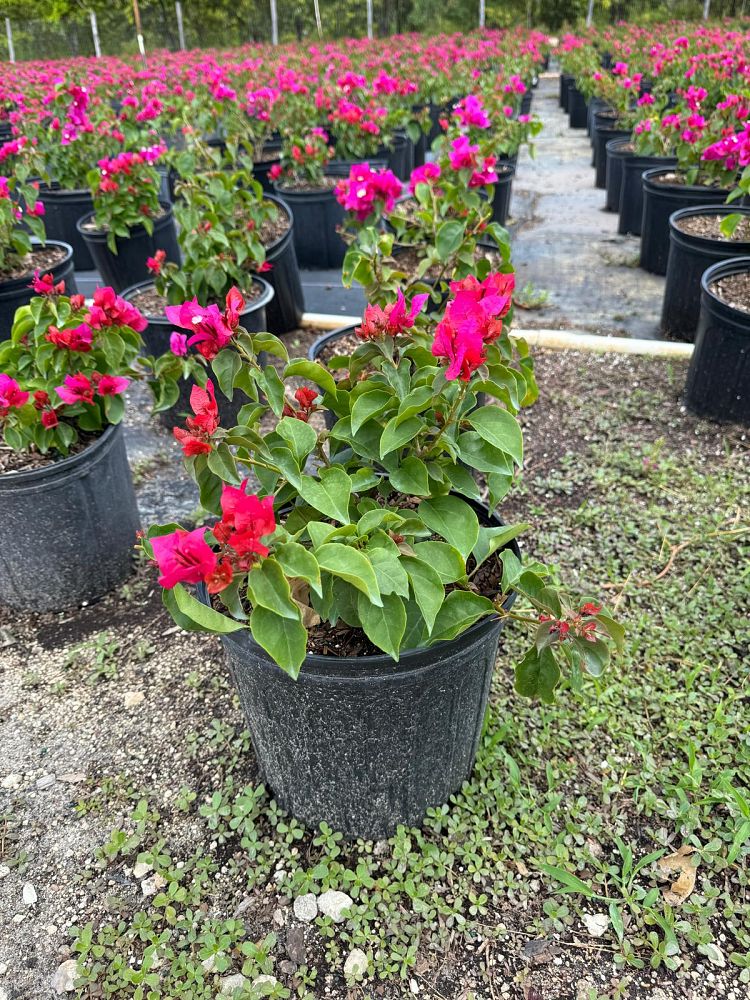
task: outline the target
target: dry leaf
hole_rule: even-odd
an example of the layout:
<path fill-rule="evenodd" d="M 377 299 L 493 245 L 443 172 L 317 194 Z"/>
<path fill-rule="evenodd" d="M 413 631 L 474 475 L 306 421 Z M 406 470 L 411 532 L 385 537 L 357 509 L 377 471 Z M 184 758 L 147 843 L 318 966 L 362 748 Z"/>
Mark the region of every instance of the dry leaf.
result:
<path fill-rule="evenodd" d="M 515 862 L 515 864 L 519 874 L 522 876 L 529 876 L 529 871 L 527 867 L 523 861 L 520 860 Z"/>
<path fill-rule="evenodd" d="M 690 845 L 684 845 L 674 853 L 658 860 L 656 864 L 664 874 L 680 873 L 678 878 L 674 881 L 669 889 L 663 889 L 664 900 L 671 905 L 679 905 L 685 901 L 693 891 L 695 884 L 697 866 L 692 864 L 690 858 L 696 849 Z"/>
<path fill-rule="evenodd" d="M 313 627 L 321 622 L 320 617 L 309 604 L 309 587 L 308 583 L 300 578 L 294 578 L 290 580 L 290 591 L 292 598 L 299 608 L 301 613 L 302 624 L 307 628 Z"/>

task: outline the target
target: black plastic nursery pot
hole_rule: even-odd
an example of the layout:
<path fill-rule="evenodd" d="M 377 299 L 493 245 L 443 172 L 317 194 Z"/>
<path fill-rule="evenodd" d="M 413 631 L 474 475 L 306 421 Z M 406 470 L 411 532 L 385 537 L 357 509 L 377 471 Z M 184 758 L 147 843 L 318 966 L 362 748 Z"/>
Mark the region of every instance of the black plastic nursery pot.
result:
<path fill-rule="evenodd" d="M 264 159 L 254 162 L 252 170 L 253 176 L 261 185 L 264 191 L 268 193 L 273 193 L 273 181 L 269 176 L 270 170 L 275 166 L 281 164 L 281 143 L 270 142 L 266 144 L 264 151 Z"/>
<path fill-rule="evenodd" d="M 30 471 L 0 474 L 0 586 L 0 603 L 20 610 L 51 611 L 73 606 L 100 597 L 121 583 L 131 573 L 136 533 L 141 526 L 126 453 L 122 424 L 108 427 L 100 437 L 78 454 Z"/>
<path fill-rule="evenodd" d="M 94 211 L 91 193 L 86 189 L 64 189 L 54 184 L 49 187 L 41 187 L 39 196 L 45 207 L 44 221 L 46 234 L 49 239 L 58 240 L 70 244 L 73 249 L 73 258 L 75 269 L 79 271 L 94 270 L 94 263 L 87 245 L 77 227 L 78 220 L 83 216 Z"/>
<path fill-rule="evenodd" d="M 734 214 L 740 214 L 746 219 L 750 219 L 750 209 L 725 206 L 705 206 L 701 208 L 686 208 L 673 213 L 669 220 L 670 234 L 670 245 L 661 321 L 661 333 L 671 340 L 693 341 L 698 326 L 701 302 L 701 280 L 704 272 L 715 264 L 740 256 L 745 257 L 750 256 L 750 239 L 744 241 L 712 238 L 685 232 L 679 225 L 686 219 L 705 216 L 724 218 Z"/>
<path fill-rule="evenodd" d="M 620 138 L 610 139 L 605 145 L 606 167 L 606 189 L 605 210 L 612 212 L 619 211 L 620 200 L 623 176 L 623 165 L 625 157 L 631 154 L 631 143 L 629 138 Z"/>
<path fill-rule="evenodd" d="M 265 278 L 275 293 L 266 305 L 266 314 L 267 330 L 277 335 L 282 335 L 299 328 L 305 308 L 304 297 L 294 239 L 295 219 L 291 208 L 284 200 L 273 194 L 266 194 L 265 199 L 274 203 L 289 218 L 289 228 L 277 241 L 266 248 L 266 260 L 271 266 L 270 271 L 265 272 Z"/>
<path fill-rule="evenodd" d="M 35 294 L 30 286 L 36 267 L 33 263 L 33 250 L 42 249 L 42 244 L 36 238 L 32 238 L 32 261 L 31 270 L 25 275 L 0 282 L 0 340 L 9 339 L 16 311 L 20 307 L 29 303 Z M 47 239 L 43 247 L 56 247 L 65 251 L 65 257 L 51 267 L 39 267 L 40 272 L 52 274 L 55 284 L 64 281 L 66 294 L 75 294 L 77 290 L 74 271 L 73 248 L 65 242 Z"/>
<path fill-rule="evenodd" d="M 304 662 L 297 680 L 290 679 L 245 630 L 222 637 L 228 664 L 246 716 L 261 774 L 282 808 L 313 828 L 325 822 L 349 838 L 381 839 L 393 833 L 398 824 L 419 825 L 428 809 L 446 802 L 471 775 L 483 725 L 503 619 L 493 618 L 480 621 L 454 640 L 403 653 L 398 663 L 386 655 L 351 658 L 309 655 Z M 483 511 L 486 523 L 501 524 L 500 519 Z M 505 603 L 506 610 L 512 606 L 514 594 Z M 209 600 L 204 589 L 200 598 Z"/>
<path fill-rule="evenodd" d="M 352 167 L 363 163 L 367 163 L 371 169 L 376 170 L 386 169 L 389 164 L 389 152 L 383 150 L 371 156 L 366 156 L 360 159 L 335 159 L 330 161 L 326 166 L 325 171 L 328 176 L 339 178 L 348 178 Z"/>
<path fill-rule="evenodd" d="M 496 170 L 498 179 L 494 186 L 492 222 L 505 226 L 510 213 L 510 203 L 512 191 L 512 184 L 515 174 L 515 166 L 508 164 L 504 165 L 498 164 Z"/>
<path fill-rule="evenodd" d="M 561 73 L 559 80 L 559 106 L 566 111 L 568 110 L 568 98 L 570 89 L 574 82 L 574 77 L 569 74 Z"/>
<path fill-rule="evenodd" d="M 247 305 L 240 315 L 240 325 L 250 333 L 267 331 L 267 309 L 274 297 L 274 289 L 263 279 L 256 276 L 253 280 L 261 293 Z M 175 327 L 165 316 L 158 317 L 147 315 L 148 325 L 142 334 L 148 355 L 159 356 L 168 351 L 170 336 Z M 185 416 L 191 414 L 190 396 L 194 383 L 191 379 L 181 379 L 178 385 L 179 397 L 173 406 L 158 415 L 163 425 L 170 428 L 184 423 Z M 221 424 L 225 427 L 236 426 L 239 409 L 250 400 L 239 389 L 234 392 L 231 400 L 221 392 L 214 378 L 214 385 Z M 153 280 L 148 280 L 134 285 L 123 291 L 122 297 L 137 305 L 138 293 L 153 287 Z"/>
<path fill-rule="evenodd" d="M 642 218 L 640 267 L 651 273 L 662 275 L 666 274 L 670 243 L 669 219 L 673 212 L 683 208 L 705 205 L 716 205 L 724 203 L 729 192 L 720 188 L 669 182 L 668 178 L 675 174 L 674 170 L 660 168 L 646 171 L 643 175 L 643 214 Z"/>
<path fill-rule="evenodd" d="M 597 115 L 593 134 L 594 148 L 595 182 L 596 188 L 604 190 L 607 185 L 607 156 L 606 147 L 611 140 L 624 139 L 629 139 L 632 134 L 629 130 L 610 125 L 602 125 L 599 121 L 612 122 L 611 118 L 600 119 Z"/>
<path fill-rule="evenodd" d="M 77 222 L 77 228 L 88 248 L 95 266 L 101 277 L 103 284 L 113 287 L 117 293 L 130 286 L 148 278 L 149 271 L 146 265 L 147 258 L 152 257 L 159 248 L 166 252 L 166 259 L 180 264 L 181 259 L 175 223 L 171 205 L 161 202 L 164 213 L 160 218 L 155 220 L 153 233 L 149 234 L 142 225 L 132 227 L 128 239 L 116 238 L 117 253 L 113 254 L 107 244 L 107 235 L 105 231 L 88 228 L 93 219 L 93 213 L 87 214 Z"/>
<path fill-rule="evenodd" d="M 587 105 L 585 97 L 573 83 L 568 92 L 568 105 L 569 127 L 576 129 L 585 129 L 587 125 Z"/>
<path fill-rule="evenodd" d="M 677 162 L 676 157 L 664 157 L 642 156 L 627 152 L 623 157 L 619 212 L 618 233 L 622 235 L 630 234 L 640 236 L 641 232 L 643 209 L 643 192 L 642 179 L 645 171 L 659 167 L 666 168 L 674 167 Z"/>
<path fill-rule="evenodd" d="M 277 185 L 274 192 L 290 207 L 294 217 L 294 245 L 299 266 L 304 268 L 331 269 L 341 267 L 346 251 L 346 245 L 336 229 L 343 223 L 345 212 L 336 199 L 333 188 L 320 188 L 311 190 L 295 189 Z"/>
<path fill-rule="evenodd" d="M 712 287 L 717 282 L 732 275 L 750 273 L 750 256 L 734 258 L 714 265 L 705 272 L 701 281 L 701 306 L 699 322 L 685 390 L 685 401 L 689 410 L 699 416 L 722 421 L 737 421 L 746 425 L 750 424 L 750 313 L 734 307 L 721 300 Z"/>
<path fill-rule="evenodd" d="M 596 114 L 604 110 L 610 106 L 606 102 L 600 98 L 593 97 L 588 103 L 587 108 L 587 132 L 590 138 L 591 143 L 593 148 L 593 141 L 594 121 Z M 592 151 L 592 166 L 595 165 Z"/>

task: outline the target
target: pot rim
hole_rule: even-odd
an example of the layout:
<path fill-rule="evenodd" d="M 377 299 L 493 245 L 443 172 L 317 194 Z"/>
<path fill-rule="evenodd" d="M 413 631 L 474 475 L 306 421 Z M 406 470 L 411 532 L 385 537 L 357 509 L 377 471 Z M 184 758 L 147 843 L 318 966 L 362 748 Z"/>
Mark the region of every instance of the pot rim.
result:
<path fill-rule="evenodd" d="M 269 304 L 275 294 L 275 290 L 266 280 L 257 275 L 252 275 L 253 283 L 261 286 L 262 290 L 261 295 L 246 306 L 241 312 L 240 316 L 250 315 Z M 119 295 L 128 301 L 132 301 L 129 296 L 148 287 L 154 287 L 154 282 L 151 278 L 126 287 Z M 152 315 L 144 313 L 145 318 L 149 321 L 149 324 L 169 326 L 175 326 L 165 317 Z"/>
<path fill-rule="evenodd" d="M 76 228 L 82 237 L 105 242 L 107 237 L 107 230 L 100 229 L 88 230 L 83 229 L 83 223 L 94 217 L 95 211 L 89 211 L 76 221 Z M 158 226 L 166 224 L 172 219 L 173 213 L 171 203 L 159 199 L 159 203 L 165 211 L 164 215 L 154 221 L 154 233 Z M 140 223 L 129 230 L 129 235 L 140 235 L 139 231 L 146 232 L 145 227 Z"/>
<path fill-rule="evenodd" d="M 324 187 L 304 189 L 298 189 L 287 187 L 278 182 L 274 182 L 273 187 L 274 191 L 278 196 L 281 201 L 286 201 L 286 197 L 314 200 L 335 199 L 335 187 Z"/>
<path fill-rule="evenodd" d="M 701 278 L 701 291 L 710 301 L 712 306 L 725 312 L 740 326 L 745 326 L 746 332 L 750 333 L 750 313 L 733 307 L 718 296 L 710 287 L 713 282 L 738 273 L 750 272 L 750 255 L 735 257 L 715 263 L 705 270 Z"/>
<path fill-rule="evenodd" d="M 725 247 L 728 251 L 736 247 L 739 253 L 733 253 L 732 257 L 746 256 L 746 252 L 750 252 L 750 237 L 742 241 L 721 240 L 708 236 L 698 235 L 686 232 L 677 226 L 677 221 L 687 218 L 707 215 L 712 216 L 719 215 L 727 217 L 736 214 L 750 218 L 750 208 L 737 207 L 723 204 L 692 206 L 677 210 L 669 216 L 670 235 L 674 238 L 685 242 L 692 246 Z"/>
<path fill-rule="evenodd" d="M 54 200 L 63 200 L 76 201 L 86 197 L 90 202 L 92 198 L 89 188 L 68 188 L 62 187 L 58 181 L 53 181 L 48 185 L 44 184 L 40 185 L 40 197 L 52 198 Z"/>
<path fill-rule="evenodd" d="M 669 183 L 662 185 L 657 185 L 655 179 L 657 175 L 671 173 L 682 173 L 680 171 L 668 166 L 654 168 L 647 170 L 642 174 L 644 186 L 648 183 L 654 191 L 664 190 L 684 192 L 690 193 L 695 192 L 714 192 L 729 195 L 729 189 L 717 187 L 712 185 L 688 184 L 677 184 Z"/>
<path fill-rule="evenodd" d="M 117 439 L 118 432 L 122 431 L 122 422 L 115 424 L 108 424 L 100 436 L 80 452 L 35 469 L 0 473 L 0 492 L 13 490 L 18 486 L 36 487 L 46 485 L 46 481 L 66 476 L 71 472 L 80 474 L 85 470 L 78 468 L 85 464 L 90 468 L 107 454 Z M 91 455 L 95 455 L 92 463 Z"/>
<path fill-rule="evenodd" d="M 331 331 L 322 334 L 312 343 L 308 349 L 308 359 L 313 361 L 317 360 L 322 349 L 330 343 L 350 333 L 353 333 L 358 324 L 350 324 L 352 325 L 343 326 Z"/>

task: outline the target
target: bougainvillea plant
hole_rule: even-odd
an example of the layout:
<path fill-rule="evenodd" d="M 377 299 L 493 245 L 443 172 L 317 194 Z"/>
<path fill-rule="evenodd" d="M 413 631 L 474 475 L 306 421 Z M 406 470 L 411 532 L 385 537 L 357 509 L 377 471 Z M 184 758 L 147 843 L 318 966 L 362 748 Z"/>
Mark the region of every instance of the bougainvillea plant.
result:
<path fill-rule="evenodd" d="M 357 331 L 359 347 L 325 366 L 309 360 L 288 360 L 284 345 L 265 334 L 262 343 L 286 363 L 280 376 L 274 366 L 260 364 L 258 338 L 235 327 L 231 335 L 251 400 L 242 410 L 236 428 L 221 427 L 212 379 L 193 391 L 187 426 L 175 429 L 211 520 L 199 528 L 152 527 L 143 541 L 144 550 L 158 562 L 166 607 L 183 628 L 224 634 L 246 629 L 281 668 L 296 677 L 306 656 L 309 630 L 342 624 L 362 631 L 374 648 L 398 659 L 402 652 L 455 638 L 480 619 L 507 615 L 531 627 L 532 644 L 517 667 L 517 690 L 550 701 L 564 668 L 576 679 L 583 670 L 598 675 L 609 659 L 611 643 L 621 641 L 621 627 L 595 602 L 569 599 L 554 585 L 549 569 L 534 560 L 522 563 L 507 545 L 529 525 L 493 523 L 482 507 L 478 475 L 484 480 L 492 509 L 506 496 L 523 461 L 523 439 L 516 413 L 529 397 L 533 375 L 509 337 L 513 275 L 492 272 L 482 280 L 470 277 L 451 286 L 451 297 L 438 323 L 423 314 L 424 298 L 398 296 L 384 306 L 369 306 Z M 511 593 L 519 593 L 526 611 L 505 607 Z M 330 431 L 322 421 L 320 410 L 330 411 Z M 197 597 L 187 588 L 201 586 Z"/>
<path fill-rule="evenodd" d="M 123 151 L 114 157 L 100 159 L 96 168 L 90 170 L 87 176 L 93 199 L 95 225 L 107 234 L 107 244 L 113 253 L 117 252 L 117 238 L 127 238 L 134 227 L 142 225 L 149 234 L 153 233 L 154 222 L 163 212 L 159 199 L 160 175 L 154 165 L 167 149 L 163 144 L 156 144 L 137 151 Z"/>
<path fill-rule="evenodd" d="M 330 145 L 327 132 L 319 127 L 315 127 L 303 135 L 288 135 L 282 143 L 281 162 L 271 167 L 269 174 L 271 180 L 287 185 L 311 187 L 322 187 L 324 182 L 325 168 L 333 157 L 335 149 Z"/>
<path fill-rule="evenodd" d="M 8 142 L 0 146 L 0 169 L 12 170 L 12 176 L 0 175 L 0 274 L 22 267 L 32 249 L 31 234 L 43 242 L 45 237 L 43 218 L 45 211 L 43 203 L 39 197 L 39 184 L 29 179 L 29 169 L 21 158 L 27 140 L 23 137 Z M 29 272 L 32 266 L 29 261 Z"/>
<path fill-rule="evenodd" d="M 143 346 L 140 334 L 146 327 L 146 320 L 131 304 L 118 297 L 112 288 L 102 287 L 95 291 L 92 304 L 86 307 L 83 295 L 65 296 L 63 283 L 55 284 L 50 274 L 34 278 L 34 287 L 39 294 L 29 304 L 18 309 L 9 340 L 0 343 L 0 428 L 5 443 L 15 451 L 32 449 L 45 454 L 52 451 L 65 456 L 83 433 L 96 434 L 122 419 L 125 406 L 122 394 L 133 379 L 140 376 L 134 364 Z"/>

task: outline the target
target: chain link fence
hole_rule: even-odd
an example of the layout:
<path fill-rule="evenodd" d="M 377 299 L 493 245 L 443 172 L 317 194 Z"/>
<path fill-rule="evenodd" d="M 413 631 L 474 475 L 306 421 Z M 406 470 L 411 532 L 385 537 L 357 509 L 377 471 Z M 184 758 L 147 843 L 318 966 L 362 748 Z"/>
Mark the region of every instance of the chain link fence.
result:
<path fill-rule="evenodd" d="M 205 0 L 181 0 L 185 48 L 230 48 L 253 42 L 270 42 L 272 34 L 270 0 L 238 0 L 208 4 Z M 378 37 L 416 29 L 434 34 L 446 31 L 469 31 L 477 25 L 480 0 L 450 0 L 436 5 L 435 0 L 373 0 L 373 28 Z M 10 20 L 15 60 L 61 59 L 96 55 L 90 16 L 84 10 L 78 18 L 58 22 Z M 589 11 L 589 0 L 514 0 L 486 0 L 486 25 L 490 28 L 526 24 L 555 32 L 584 23 Z M 602 26 L 624 20 L 647 24 L 679 19 L 698 21 L 704 16 L 706 0 L 663 0 L 657 4 L 647 0 L 594 0 L 592 12 L 594 25 Z M 140 9 L 146 51 L 181 48 L 175 0 L 141 0 Z M 367 32 L 367 0 L 344 4 L 336 0 L 318 0 L 324 40 L 346 37 L 364 37 Z M 101 54 L 130 56 L 139 53 L 133 19 L 116 6 L 98 14 L 97 23 Z M 319 41 L 313 0 L 276 0 L 280 42 Z M 710 19 L 737 18 L 750 14 L 750 0 L 710 0 Z M 10 56 L 7 37 L 0 19 L 0 61 Z"/>

